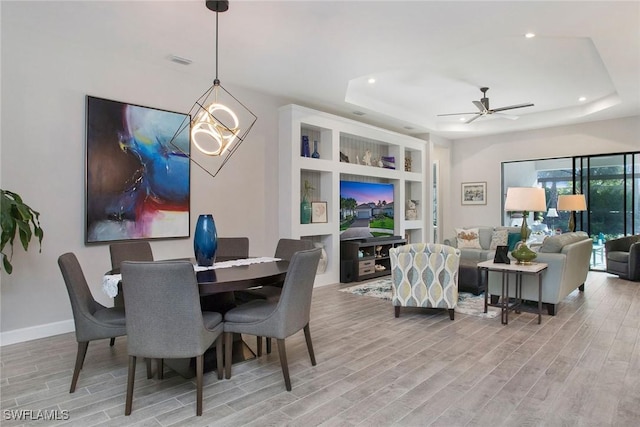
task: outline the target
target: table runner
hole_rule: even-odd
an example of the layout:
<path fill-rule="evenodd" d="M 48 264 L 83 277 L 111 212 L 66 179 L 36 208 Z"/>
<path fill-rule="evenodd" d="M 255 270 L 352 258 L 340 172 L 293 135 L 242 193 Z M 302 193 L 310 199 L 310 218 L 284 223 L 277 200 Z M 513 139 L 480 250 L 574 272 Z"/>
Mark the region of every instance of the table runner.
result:
<path fill-rule="evenodd" d="M 250 258 L 233 260 L 220 262 L 216 262 L 213 266 L 202 266 L 194 265 L 194 270 L 197 272 L 212 269 L 226 268 L 236 266 L 248 265 L 253 264 L 271 262 L 280 261 L 280 258 L 264 257 L 259 257 L 257 258 Z M 118 293 L 118 284 L 122 278 L 121 274 L 108 274 L 103 277 L 103 291 L 110 297 L 115 297 Z"/>

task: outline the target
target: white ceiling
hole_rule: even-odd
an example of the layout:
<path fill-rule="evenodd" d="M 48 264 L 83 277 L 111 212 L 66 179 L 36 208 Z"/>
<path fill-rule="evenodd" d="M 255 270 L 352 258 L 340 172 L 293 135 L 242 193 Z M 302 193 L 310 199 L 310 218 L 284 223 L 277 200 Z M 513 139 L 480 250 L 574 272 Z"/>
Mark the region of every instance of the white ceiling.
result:
<path fill-rule="evenodd" d="M 480 135 L 631 116 L 640 114 L 640 1 L 613 2 L 609 1 L 494 1 L 231 1 L 229 11 L 219 15 L 219 76 L 224 86 L 240 85 L 281 96 L 295 102 L 411 134 L 428 132 L 454 139 Z M 206 8 L 203 1 L 185 1 L 23 2 L 9 7 L 3 0 L 2 19 L 23 20 L 25 25 L 69 43 L 88 44 L 122 60 L 148 61 L 160 66 L 179 68 L 188 74 L 215 77 L 215 14 Z M 520 117 L 516 121 L 489 115 L 466 125 L 456 117 L 437 117 L 438 113 L 475 112 L 472 100 L 480 100 L 482 87 L 486 85 L 492 108 L 531 102 L 536 106 L 510 111 Z M 173 54 L 194 61 L 190 66 L 180 66 L 166 59 Z M 531 31 L 538 36 L 528 40 L 522 36 Z M 373 85 L 366 82 L 371 76 L 377 80 Z"/>

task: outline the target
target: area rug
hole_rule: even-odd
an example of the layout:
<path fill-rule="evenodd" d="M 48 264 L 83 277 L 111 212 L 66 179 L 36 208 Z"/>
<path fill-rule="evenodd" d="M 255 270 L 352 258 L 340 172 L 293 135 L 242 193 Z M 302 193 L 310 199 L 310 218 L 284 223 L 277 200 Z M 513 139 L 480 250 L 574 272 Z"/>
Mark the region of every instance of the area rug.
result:
<path fill-rule="evenodd" d="M 493 307 L 488 307 L 488 312 L 484 314 L 484 295 L 482 294 L 477 296 L 471 293 L 464 292 L 460 292 L 457 306 L 454 312 L 485 318 L 494 318 L 499 315 L 501 309 Z M 385 278 L 362 284 L 341 289 L 339 291 L 360 295 L 374 297 L 391 301 L 392 296 L 391 287 L 391 278 Z"/>

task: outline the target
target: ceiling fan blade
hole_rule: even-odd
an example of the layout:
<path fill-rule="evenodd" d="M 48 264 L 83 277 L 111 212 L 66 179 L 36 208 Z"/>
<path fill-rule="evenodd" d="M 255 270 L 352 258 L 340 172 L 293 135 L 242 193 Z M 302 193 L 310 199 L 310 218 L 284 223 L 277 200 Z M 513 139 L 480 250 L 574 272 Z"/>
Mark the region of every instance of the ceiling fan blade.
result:
<path fill-rule="evenodd" d="M 520 117 L 515 115 L 503 113 L 497 112 L 498 113 L 494 113 L 494 115 L 507 119 L 514 120 L 516 120 Z"/>
<path fill-rule="evenodd" d="M 487 112 L 487 110 L 482 102 L 478 101 L 472 101 L 473 104 L 478 108 L 481 113 L 483 113 Z"/>
<path fill-rule="evenodd" d="M 460 115 L 477 114 L 479 114 L 476 112 L 460 112 L 462 113 L 458 113 L 440 114 L 436 116 L 447 116 Z"/>
<path fill-rule="evenodd" d="M 520 104 L 503 107 L 497 108 L 490 110 L 493 112 L 497 112 L 514 109 L 528 107 L 534 106 L 534 104 L 532 103 L 528 103 L 524 104 Z"/>
<path fill-rule="evenodd" d="M 468 124 L 483 116 L 483 114 L 477 114 L 477 115 L 471 118 L 464 123 L 467 124 Z"/>

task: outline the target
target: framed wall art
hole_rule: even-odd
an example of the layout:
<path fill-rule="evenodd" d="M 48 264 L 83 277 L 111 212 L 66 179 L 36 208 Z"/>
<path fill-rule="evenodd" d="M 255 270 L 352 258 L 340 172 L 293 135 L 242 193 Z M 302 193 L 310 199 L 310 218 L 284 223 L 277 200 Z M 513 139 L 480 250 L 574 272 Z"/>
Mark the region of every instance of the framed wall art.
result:
<path fill-rule="evenodd" d="M 311 223 L 327 223 L 328 219 L 327 218 L 327 202 L 311 202 L 311 210 L 312 214 Z"/>
<path fill-rule="evenodd" d="M 487 188 L 486 186 L 486 182 L 467 182 L 462 184 L 461 192 L 462 198 L 462 205 L 484 205 L 487 203 L 486 198 L 487 194 L 486 193 Z"/>
<path fill-rule="evenodd" d="M 128 240 L 190 237 L 190 162 L 188 156 L 190 145 L 189 128 L 185 129 L 169 144 L 185 119 L 190 119 L 185 114 L 94 97 L 87 95 L 86 146 L 85 243 L 95 243 Z"/>

